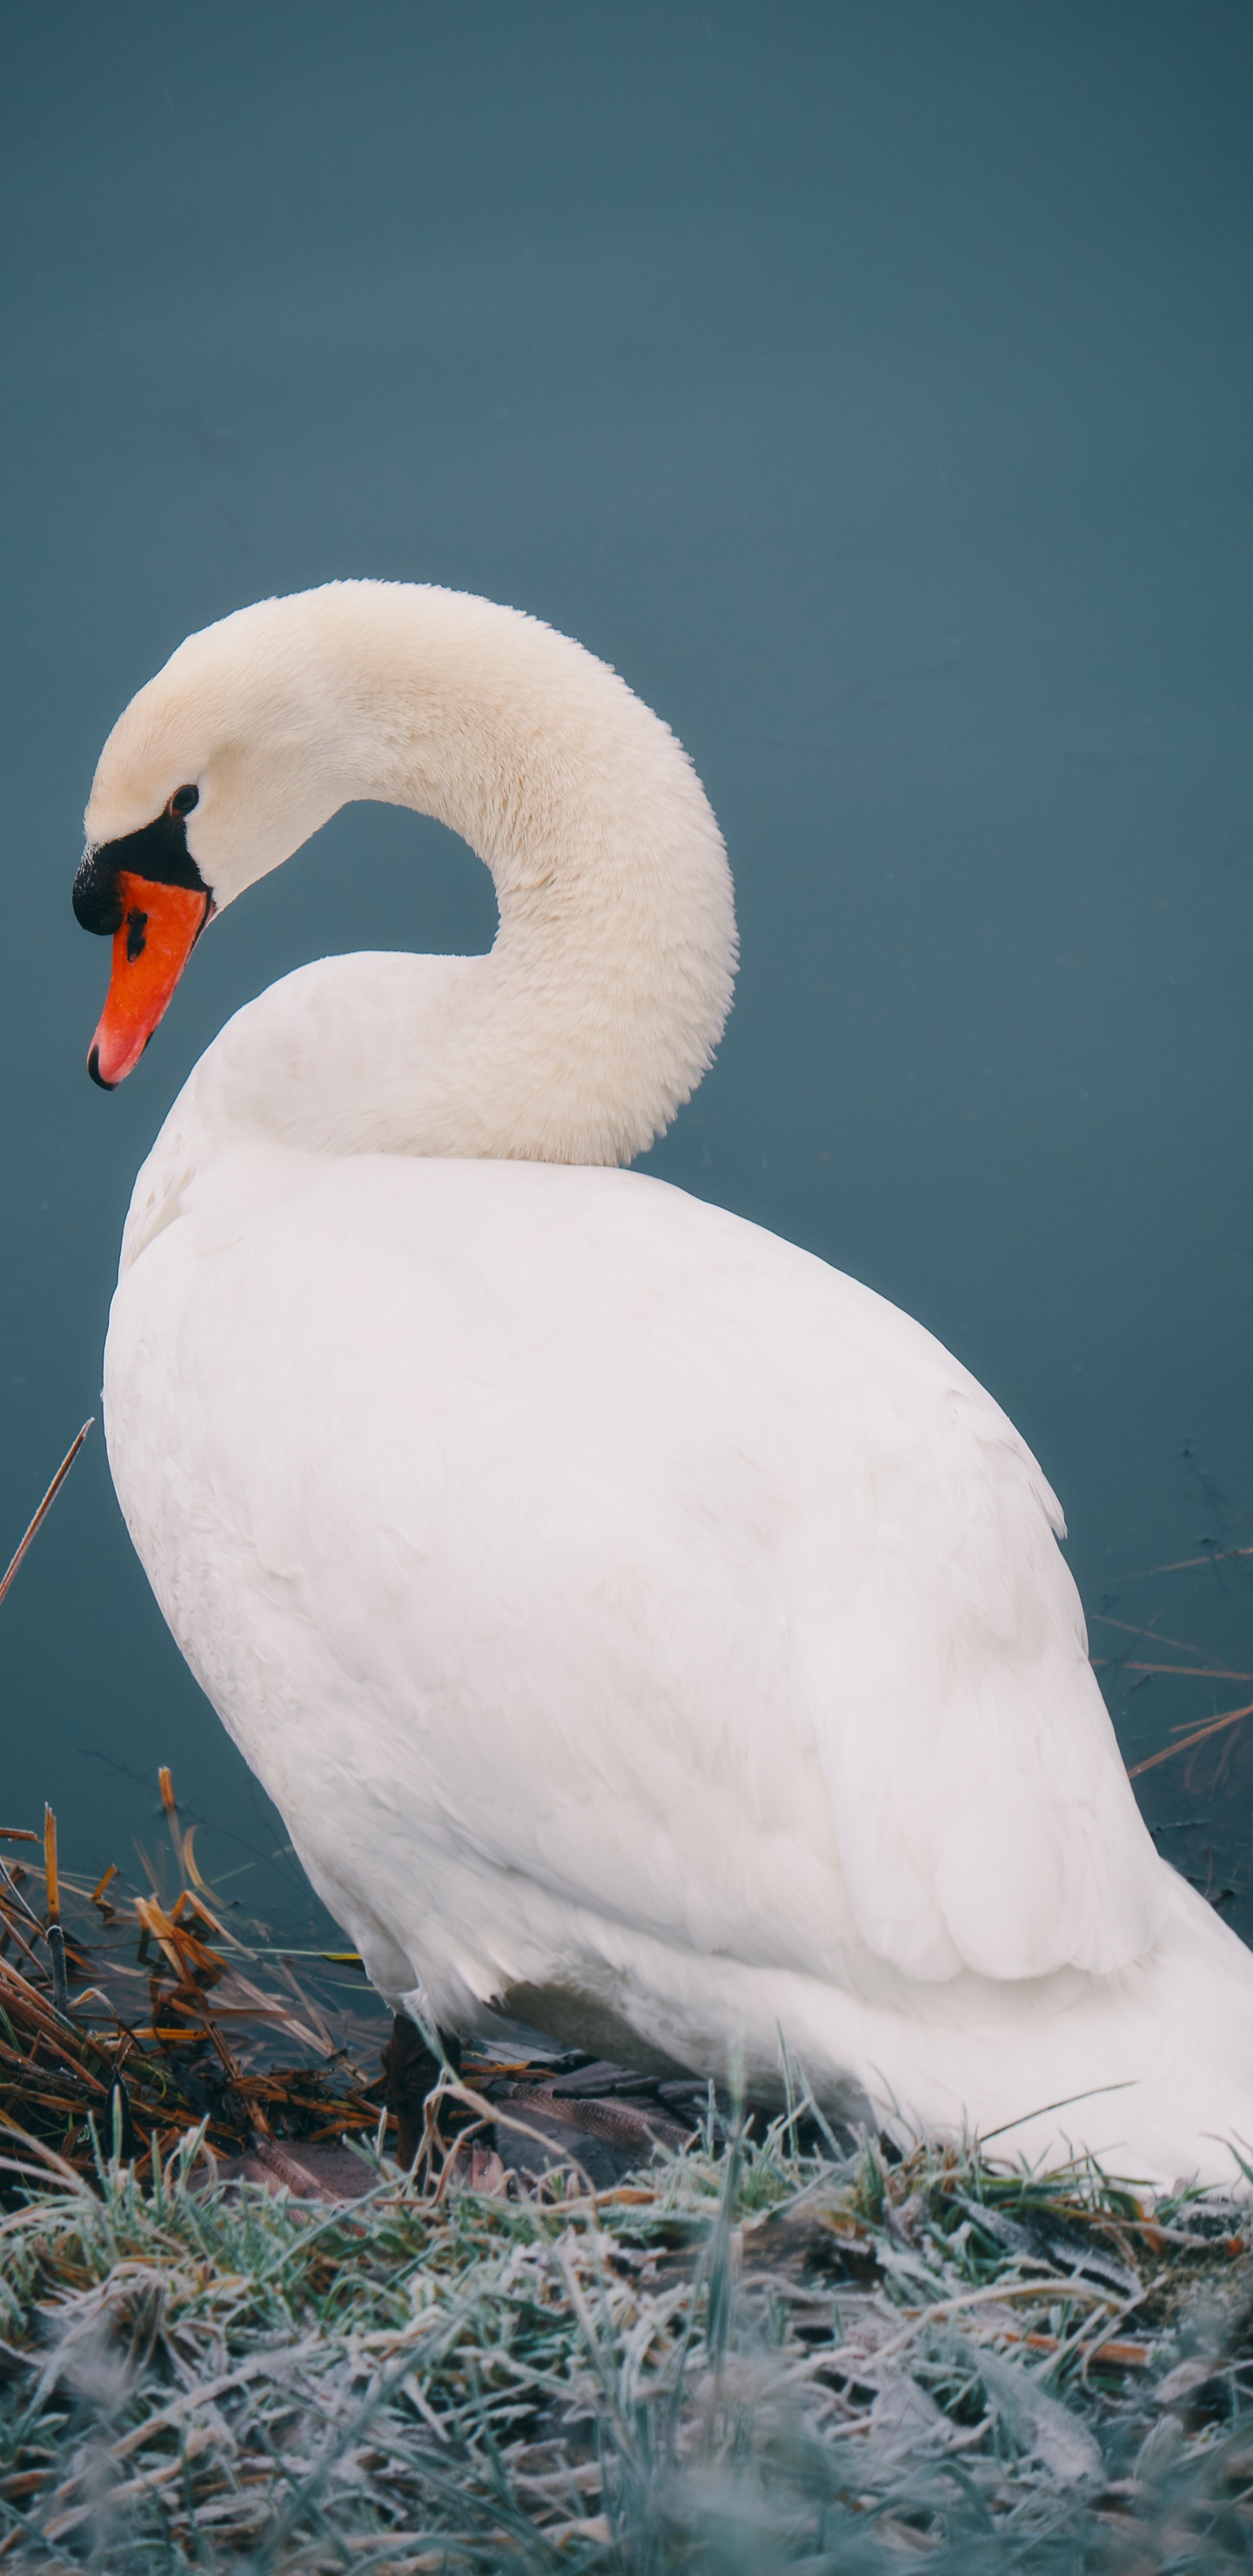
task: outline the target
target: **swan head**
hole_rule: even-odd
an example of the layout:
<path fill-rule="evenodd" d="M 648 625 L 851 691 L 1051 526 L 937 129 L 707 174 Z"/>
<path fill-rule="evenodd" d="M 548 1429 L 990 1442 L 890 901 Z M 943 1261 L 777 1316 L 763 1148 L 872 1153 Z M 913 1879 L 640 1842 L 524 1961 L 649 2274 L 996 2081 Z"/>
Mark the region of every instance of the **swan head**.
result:
<path fill-rule="evenodd" d="M 731 998 L 736 952 L 733 894 L 723 841 L 696 774 L 676 738 L 609 667 L 535 618 L 435 585 L 344 581 L 245 608 L 186 640 L 124 711 L 102 751 L 85 817 L 87 844 L 73 894 L 80 923 L 113 939 L 111 988 L 88 1061 L 95 1081 L 111 1089 L 138 1063 L 206 922 L 252 883 L 283 863 L 346 802 L 374 799 L 432 816 L 464 839 L 492 872 L 500 913 L 497 939 L 483 960 L 424 961 L 417 983 L 367 960 L 339 961 L 338 1012 L 311 1034 L 309 985 L 250 1007 L 210 1050 L 220 1071 L 229 1053 L 237 1117 L 288 1133 L 386 1137 L 382 1149 L 596 1162 L 627 1162 L 663 1130 L 711 1063 Z M 381 981 L 394 996 L 380 1017 Z"/>
<path fill-rule="evenodd" d="M 157 1027 L 197 940 L 210 919 L 240 892 L 289 858 L 354 791 L 345 780 L 342 701 L 308 653 L 301 654 L 288 600 L 259 602 L 188 638 L 125 708 L 101 753 L 84 819 L 86 844 L 72 894 L 80 925 L 114 940 L 110 990 L 87 1060 L 93 1080 L 111 1090 L 132 1070 Z"/>

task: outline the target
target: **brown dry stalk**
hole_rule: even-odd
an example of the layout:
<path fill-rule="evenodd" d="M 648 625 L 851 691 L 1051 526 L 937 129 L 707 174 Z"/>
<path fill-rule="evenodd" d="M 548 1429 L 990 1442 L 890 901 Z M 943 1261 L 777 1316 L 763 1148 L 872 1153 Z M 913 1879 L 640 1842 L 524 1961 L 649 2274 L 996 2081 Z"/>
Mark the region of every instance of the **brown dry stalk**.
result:
<path fill-rule="evenodd" d="M 56 1818 L 51 1806 L 46 1803 L 44 1821 L 44 1846 L 48 1923 L 57 1924 L 60 1918 L 60 1900 Z"/>
<path fill-rule="evenodd" d="M 94 1421 L 93 1416 L 83 1425 L 61 1463 L 25 1531 L 0 1583 L 0 1603 L 4 1599 L 22 1560 L 38 1532 L 88 1435 Z"/>
<path fill-rule="evenodd" d="M 1253 1701 L 1236 1710 L 1226 1713 L 1130 1768 L 1128 1776 L 1133 1778 L 1202 1743 L 1210 1737 L 1253 1715 Z"/>

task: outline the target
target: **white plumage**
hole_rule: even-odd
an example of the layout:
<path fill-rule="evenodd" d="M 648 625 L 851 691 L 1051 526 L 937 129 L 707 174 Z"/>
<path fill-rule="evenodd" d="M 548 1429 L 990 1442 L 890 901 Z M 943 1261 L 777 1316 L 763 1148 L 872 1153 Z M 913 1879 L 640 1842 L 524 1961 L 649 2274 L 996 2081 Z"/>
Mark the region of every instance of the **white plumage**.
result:
<path fill-rule="evenodd" d="M 388 1997 L 461 2026 L 495 2001 L 569 2031 L 722 2074 L 741 2047 L 757 2086 L 777 2077 L 781 2033 L 828 2105 L 901 2125 L 996 2130 L 1033 2156 L 1084 2147 L 1151 2181 L 1233 2177 L 1230 2137 L 1253 2138 L 1253 1958 L 1152 1848 L 1088 1663 L 1080 1604 L 1053 1537 L 1061 1517 L 1037 1466 L 998 1407 L 931 1337 L 880 1298 L 763 1230 L 623 1169 L 701 1077 L 728 1004 L 735 937 L 724 854 L 700 787 L 673 738 L 600 663 L 528 619 L 441 591 L 350 583 L 246 611 L 186 643 L 122 718 L 103 754 L 86 823 L 98 862 L 196 782 L 186 845 L 219 905 L 278 862 L 348 796 L 377 794 L 455 823 L 494 868 L 502 929 L 487 959 L 348 956 L 300 970 L 237 1015 L 194 1071 L 136 1184 L 105 1360 L 107 1438 L 121 1505 L 163 1611 L 198 1679 L 282 1812 L 304 1864 Z"/>

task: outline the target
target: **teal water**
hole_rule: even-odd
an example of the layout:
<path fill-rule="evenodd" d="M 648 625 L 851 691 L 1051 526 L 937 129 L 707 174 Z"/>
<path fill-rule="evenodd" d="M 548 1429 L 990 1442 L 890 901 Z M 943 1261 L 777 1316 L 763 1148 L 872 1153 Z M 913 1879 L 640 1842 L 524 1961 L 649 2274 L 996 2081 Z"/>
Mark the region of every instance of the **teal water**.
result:
<path fill-rule="evenodd" d="M 357 809 L 214 928 L 141 1070 L 110 1099 L 83 1072 L 106 963 L 68 909 L 96 751 L 119 708 L 185 632 L 256 596 L 352 572 L 440 580 L 531 608 L 615 663 L 688 743 L 725 828 L 737 879 L 745 964 L 721 1061 L 652 1161 L 656 1169 L 809 1245 L 921 1316 L 1020 1422 L 1066 1502 L 1074 1562 L 1132 1761 L 1253 1695 L 1253 1606 L 1237 1549 L 1253 1542 L 1250 685 L 1250 12 L 1225 0 L 738 6 L 718 0 L 429 5 L 50 0 L 5 14 L 0 163 L 4 300 L 2 673 L 3 1100 L 0 1558 L 96 1394 L 109 1290 L 132 1175 L 182 1077 L 230 1009 L 293 963 L 344 946 L 479 947 L 493 931 L 486 873 L 433 825 Z M 119 1523 L 97 1431 L 0 1615 L 5 1822 L 30 1823 L 51 1796 L 72 1859 L 123 1859 L 168 1760 L 187 1806 L 220 1823 L 219 1863 L 248 1870 L 282 1838 L 166 1637 Z M 1253 1757 L 1240 1726 L 1142 1776 L 1165 1845 L 1252 1924 Z M 1143 1672 L 1195 1647 L 1196 1680 Z"/>

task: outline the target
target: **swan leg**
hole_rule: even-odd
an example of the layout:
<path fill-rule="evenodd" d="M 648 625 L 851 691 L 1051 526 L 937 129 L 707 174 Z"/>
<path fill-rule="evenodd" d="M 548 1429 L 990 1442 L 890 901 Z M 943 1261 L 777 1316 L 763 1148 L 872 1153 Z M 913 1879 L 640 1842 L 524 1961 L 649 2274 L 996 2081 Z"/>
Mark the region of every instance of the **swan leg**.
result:
<path fill-rule="evenodd" d="M 405 2171 L 413 2166 L 422 2141 L 426 2100 L 439 2079 L 440 2064 L 408 2014 L 401 2010 L 394 2015 L 391 2037 L 380 2054 L 386 2081 L 385 2104 L 397 2121 L 397 2160 Z M 438 2034 L 448 2065 L 460 2072 L 461 2044 L 455 2035 L 440 2029 Z"/>

